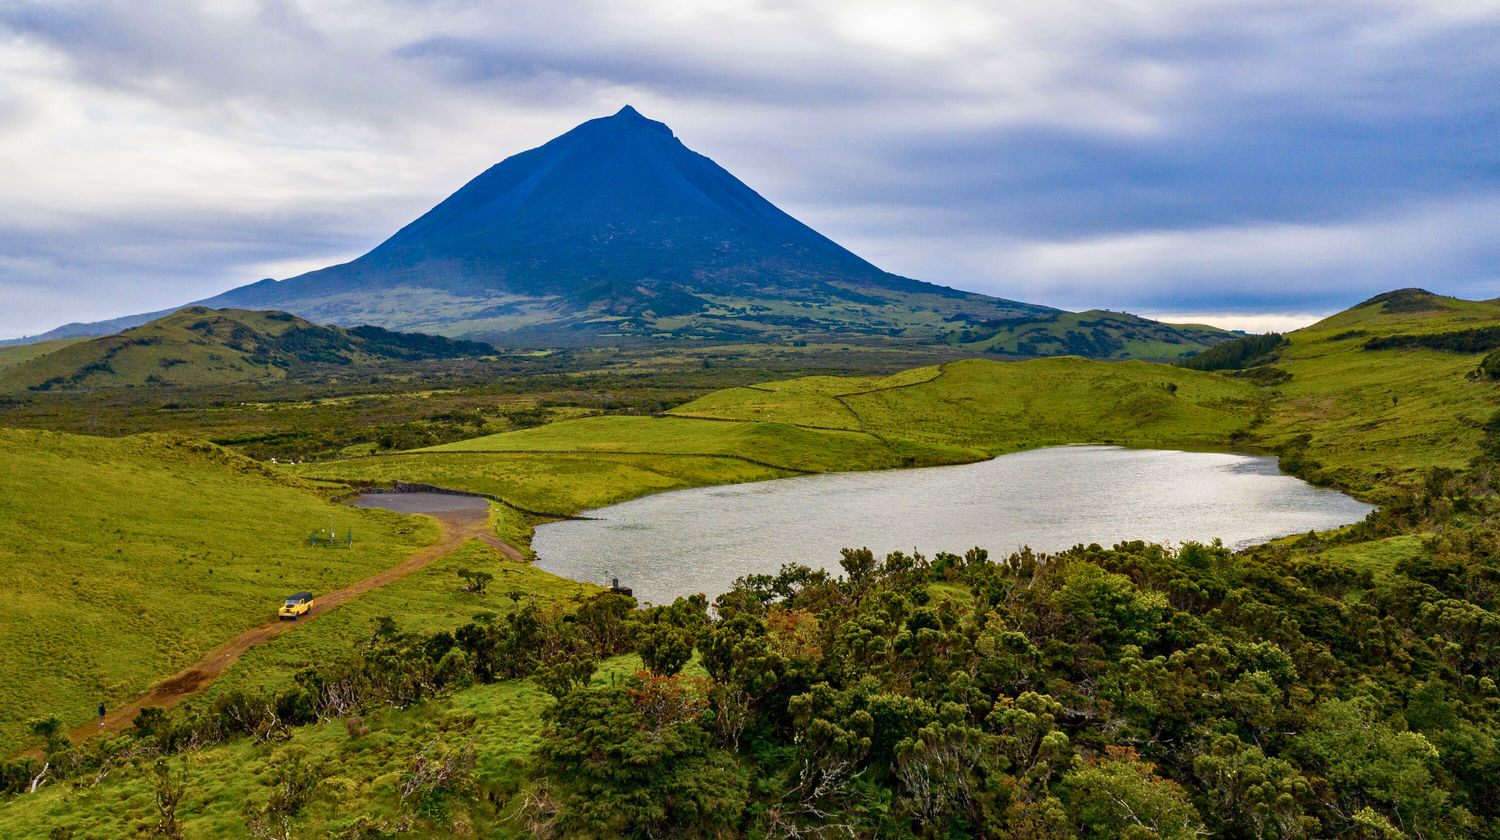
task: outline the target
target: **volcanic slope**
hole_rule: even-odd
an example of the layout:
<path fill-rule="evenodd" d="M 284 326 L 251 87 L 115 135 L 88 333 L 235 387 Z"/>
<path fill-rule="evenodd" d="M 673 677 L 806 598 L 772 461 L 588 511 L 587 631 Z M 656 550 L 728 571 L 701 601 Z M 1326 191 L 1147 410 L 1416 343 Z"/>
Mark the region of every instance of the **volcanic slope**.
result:
<path fill-rule="evenodd" d="M 350 329 L 316 325 L 288 313 L 271 311 L 213 310 L 196 305 L 115 335 L 92 339 L 48 342 L 52 351 L 0 367 L 0 393 L 32 390 L 113 388 L 152 385 L 202 386 L 274 381 L 319 365 L 341 367 L 357 362 L 404 361 L 490 354 L 494 349 L 483 343 L 419 334 L 398 333 L 364 325 Z"/>
<path fill-rule="evenodd" d="M 571 335 L 673 335 L 687 337 L 746 337 L 779 330 L 883 333 L 918 326 L 937 328 L 944 317 L 967 311 L 997 319 L 1051 311 L 1043 307 L 969 294 L 885 273 L 785 213 L 708 158 L 690 150 L 665 126 L 627 107 L 610 117 L 591 120 L 542 146 L 501 161 L 360 259 L 275 283 L 263 282 L 210 299 L 209 305 L 284 308 L 315 320 L 342 324 L 361 322 L 458 334 L 532 336 L 552 342 Z"/>
<path fill-rule="evenodd" d="M 668 127 L 628 107 L 611 116 L 588 121 L 552 141 L 499 162 L 368 253 L 350 262 L 279 281 L 268 279 L 198 302 L 214 308 L 281 309 L 324 324 L 373 324 L 394 329 L 473 337 L 513 346 L 615 344 L 670 339 L 721 343 L 830 337 L 947 343 L 964 327 L 1059 313 L 1056 309 L 960 291 L 887 273 L 785 213 L 712 160 L 687 148 Z M 1158 326 L 1169 335 L 1143 357 L 1172 358 L 1232 337 L 1228 333 Z M 1098 330 L 1083 327 L 1084 340 L 1031 341 L 1037 356 L 1079 351 Z M 70 325 L 37 338 L 76 336 L 91 325 Z M 149 319 L 102 322 L 95 335 Z M 1128 347 L 1096 355 L 1121 356 Z"/>

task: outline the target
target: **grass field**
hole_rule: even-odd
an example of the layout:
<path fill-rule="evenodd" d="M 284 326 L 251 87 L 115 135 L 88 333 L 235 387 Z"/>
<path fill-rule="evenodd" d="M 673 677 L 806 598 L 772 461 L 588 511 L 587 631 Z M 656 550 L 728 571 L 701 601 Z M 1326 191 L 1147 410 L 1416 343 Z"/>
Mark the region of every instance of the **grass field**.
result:
<path fill-rule="evenodd" d="M 1191 447 L 1226 446 L 1234 434 L 1249 428 L 1261 403 L 1257 389 L 1249 383 L 1180 368 L 1136 362 L 1098 363 L 1073 356 L 1016 363 L 968 360 L 881 378 L 844 379 L 816 377 L 765 386 L 766 391 L 741 388 L 709 395 L 674 410 L 678 414 L 750 420 L 798 421 L 866 430 L 888 440 L 992 455 L 1025 448 L 1072 443 L 1117 443 L 1125 445 Z"/>
<path fill-rule="evenodd" d="M 1360 490 L 1409 481 L 1416 472 L 1432 466 L 1463 468 L 1476 453 L 1484 434 L 1480 426 L 1500 405 L 1500 383 L 1469 380 L 1482 354 L 1420 349 L 1363 350 L 1362 346 L 1374 337 L 1448 332 L 1500 322 L 1500 304 L 1411 295 L 1392 303 L 1366 303 L 1287 336 L 1289 342 L 1277 352 L 1276 366 L 1292 376 L 1277 387 L 1264 424 L 1257 430 L 1266 447 L 1283 447 L 1300 435 L 1310 435 L 1306 451 L 1341 484 Z"/>
<path fill-rule="evenodd" d="M 731 459 L 718 458 L 604 454 L 431 454 L 411 453 L 387 457 L 355 459 L 318 464 L 308 464 L 287 468 L 296 475 L 384 483 L 401 480 L 488 493 L 530 510 L 567 514 L 611 504 L 650 493 L 711 484 L 761 480 L 786 476 L 792 473 Z"/>
<path fill-rule="evenodd" d="M 178 670 L 233 634 L 271 619 L 282 597 L 294 590 L 328 591 L 387 568 L 437 534 L 430 522 L 382 512 L 330 507 L 320 495 L 252 461 L 203 443 L 160 437 L 101 439 L 54 433 L 0 430 L 0 463 L 5 463 L 5 492 L 0 495 L 0 675 L 0 749 L 8 753 L 23 744 L 26 719 L 53 713 L 70 726 L 89 720 L 97 703 L 109 704 L 141 694 L 154 680 Z M 339 530 L 353 526 L 356 543 L 351 551 L 307 547 L 307 533 L 327 525 L 330 511 Z"/>
<path fill-rule="evenodd" d="M 476 614 L 488 612 L 503 617 L 530 599 L 545 603 L 571 601 L 599 591 L 599 587 L 554 576 L 525 564 L 508 561 L 492 548 L 476 540 L 469 540 L 457 551 L 400 580 L 351 601 L 291 633 L 284 634 L 259 647 L 253 648 L 216 680 L 202 700 L 231 689 L 285 689 L 294 674 L 303 667 L 334 658 L 358 647 L 370 637 L 376 617 L 391 617 L 401 631 L 426 634 L 453 630 L 473 620 Z M 495 577 L 484 595 L 460 591 L 461 582 L 456 573 L 460 567 L 490 572 Z M 523 593 L 519 601 L 507 597 L 510 592 Z"/>

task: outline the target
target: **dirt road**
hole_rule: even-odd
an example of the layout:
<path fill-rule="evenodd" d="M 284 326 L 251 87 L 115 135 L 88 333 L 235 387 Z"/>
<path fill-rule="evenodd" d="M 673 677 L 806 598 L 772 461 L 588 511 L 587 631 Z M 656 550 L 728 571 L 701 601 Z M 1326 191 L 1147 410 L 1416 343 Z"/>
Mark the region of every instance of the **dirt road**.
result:
<path fill-rule="evenodd" d="M 290 632 L 350 599 L 398 580 L 455 551 L 467 538 L 477 537 L 512 559 L 522 559 L 522 554 L 515 546 L 484 533 L 487 505 L 485 509 L 449 511 L 430 513 L 441 525 L 441 536 L 437 542 L 416 552 L 400 564 L 339 590 L 318 596 L 312 609 L 297 621 L 273 620 L 235 636 L 208 653 L 199 661 L 157 684 L 151 690 L 127 704 L 107 710 L 103 731 L 120 732 L 130 727 L 137 714 L 146 706 L 171 707 L 186 697 L 207 687 L 226 669 L 248 650 L 286 632 Z M 69 735 L 77 743 L 102 732 L 100 722 L 96 720 L 69 731 Z"/>

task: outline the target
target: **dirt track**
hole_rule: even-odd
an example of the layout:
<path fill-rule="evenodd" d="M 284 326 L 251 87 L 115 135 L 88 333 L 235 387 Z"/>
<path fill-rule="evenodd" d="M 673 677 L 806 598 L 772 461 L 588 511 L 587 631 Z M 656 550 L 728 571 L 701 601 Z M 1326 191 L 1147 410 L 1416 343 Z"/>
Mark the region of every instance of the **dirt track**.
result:
<path fill-rule="evenodd" d="M 204 689 L 249 649 L 296 628 L 352 598 L 400 579 L 455 551 L 466 538 L 477 537 L 515 561 L 524 557 L 515 546 L 483 532 L 488 507 L 483 509 L 430 513 L 441 525 L 441 536 L 437 542 L 420 550 L 401 563 L 337 591 L 318 596 L 312 609 L 297 621 L 273 620 L 235 636 L 212 650 L 199 661 L 157 684 L 148 692 L 125 705 L 108 710 L 104 720 L 104 731 L 119 732 L 130 727 L 137 714 L 145 706 L 171 707 L 188 696 Z M 69 731 L 69 735 L 77 743 L 101 732 L 100 722 L 96 720 Z"/>

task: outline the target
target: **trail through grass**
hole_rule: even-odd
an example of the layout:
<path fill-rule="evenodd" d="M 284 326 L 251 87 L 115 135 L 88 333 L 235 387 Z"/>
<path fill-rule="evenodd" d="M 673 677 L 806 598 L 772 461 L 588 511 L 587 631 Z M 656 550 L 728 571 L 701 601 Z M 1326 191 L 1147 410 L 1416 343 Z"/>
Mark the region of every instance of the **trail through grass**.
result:
<path fill-rule="evenodd" d="M 0 749 L 8 753 L 25 744 L 24 725 L 29 717 L 55 714 L 69 727 L 93 717 L 98 703 L 109 705 L 141 694 L 152 681 L 177 670 L 233 634 L 271 619 L 284 596 L 299 589 L 326 592 L 384 569 L 437 535 L 428 522 L 383 512 L 332 507 L 317 494 L 259 464 L 205 444 L 157 436 L 108 440 L 53 433 L 0 430 L 0 461 L 6 465 L 6 492 L 0 495 L 0 674 Z M 307 533 L 327 525 L 332 512 L 336 529 L 354 528 L 353 550 L 308 547 Z"/>

